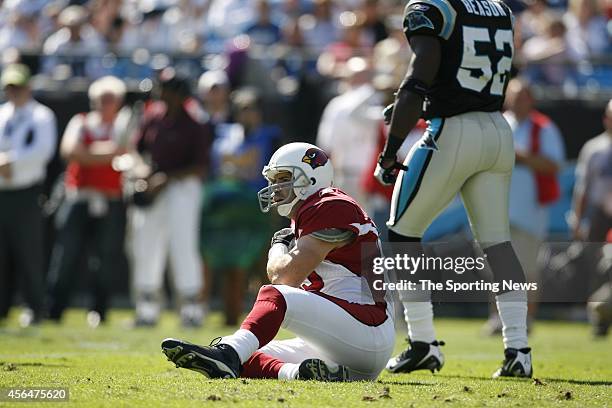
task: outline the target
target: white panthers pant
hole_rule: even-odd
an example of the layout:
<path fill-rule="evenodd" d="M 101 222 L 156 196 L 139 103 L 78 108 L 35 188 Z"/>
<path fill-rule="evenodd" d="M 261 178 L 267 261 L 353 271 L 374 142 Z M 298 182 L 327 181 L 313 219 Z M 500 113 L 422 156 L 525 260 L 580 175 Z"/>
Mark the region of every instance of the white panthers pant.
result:
<path fill-rule="evenodd" d="M 357 320 L 341 307 L 319 295 L 285 285 L 273 285 L 283 295 L 287 307 L 282 327 L 299 337 L 287 340 L 274 340 L 259 350 L 264 353 L 287 363 L 299 364 L 306 359 L 313 358 L 321 359 L 332 365 L 338 364 L 348 366 L 352 380 L 375 380 L 385 366 L 393 351 L 395 340 L 395 332 L 392 314 L 387 311 L 388 318 L 378 326 L 369 326 Z"/>
<path fill-rule="evenodd" d="M 200 179 L 196 177 L 189 177 L 181 180 L 172 180 L 159 195 L 150 207 L 134 209 L 132 216 L 133 248 L 133 283 L 136 293 L 155 293 L 161 289 L 168 254 L 174 281 L 174 287 L 183 298 L 198 295 L 202 286 L 202 268 L 198 244 L 199 240 L 198 235 L 202 187 Z"/>
<path fill-rule="evenodd" d="M 400 173 L 393 192 L 390 220 L 387 224 L 392 231 L 405 236 L 420 237 L 438 214 L 443 211 L 459 191 L 467 211 L 474 236 L 484 247 L 510 240 L 508 213 L 508 203 L 509 185 L 515 157 L 513 144 L 512 131 L 500 112 L 470 112 L 444 119 L 432 119 L 420 142 L 414 145 L 405 161 L 409 170 Z"/>

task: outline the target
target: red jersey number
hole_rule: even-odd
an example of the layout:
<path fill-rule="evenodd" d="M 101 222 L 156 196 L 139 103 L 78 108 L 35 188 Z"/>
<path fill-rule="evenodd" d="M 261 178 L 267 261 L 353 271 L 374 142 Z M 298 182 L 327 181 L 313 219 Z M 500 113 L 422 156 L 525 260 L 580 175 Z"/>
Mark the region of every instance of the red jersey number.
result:
<path fill-rule="evenodd" d="M 307 278 L 307 279 L 310 283 L 311 284 L 307 284 L 303 283 L 301 286 L 302 289 L 306 291 L 319 291 L 323 288 L 324 284 L 323 280 L 317 273 L 313 271 Z"/>

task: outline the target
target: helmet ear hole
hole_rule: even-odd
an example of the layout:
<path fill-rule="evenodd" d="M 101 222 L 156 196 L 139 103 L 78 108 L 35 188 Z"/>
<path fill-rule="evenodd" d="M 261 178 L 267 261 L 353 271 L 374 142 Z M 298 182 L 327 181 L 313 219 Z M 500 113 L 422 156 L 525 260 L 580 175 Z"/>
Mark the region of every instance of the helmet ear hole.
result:
<path fill-rule="evenodd" d="M 310 179 L 312 185 L 316 184 L 316 178 L 312 177 Z"/>

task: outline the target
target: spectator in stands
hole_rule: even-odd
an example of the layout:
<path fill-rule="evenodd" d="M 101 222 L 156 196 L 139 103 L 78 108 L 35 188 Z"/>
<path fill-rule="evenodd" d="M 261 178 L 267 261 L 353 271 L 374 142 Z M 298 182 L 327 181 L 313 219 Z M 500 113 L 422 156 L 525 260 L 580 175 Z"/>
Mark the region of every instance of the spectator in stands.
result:
<path fill-rule="evenodd" d="M 315 53 L 319 53 L 325 49 L 328 45 L 334 42 L 338 39 L 338 26 L 334 17 L 333 2 L 330 0 L 314 0 L 314 9 L 312 14 L 305 14 L 299 17 L 299 23 L 305 45 Z"/>
<path fill-rule="evenodd" d="M 206 47 L 214 52 L 222 52 L 225 41 L 243 32 L 256 18 L 255 10 L 252 8 L 253 3 L 249 0 L 210 0 L 205 27 L 206 25 Z"/>
<path fill-rule="evenodd" d="M 258 0 L 256 4 L 258 14 L 257 15 L 257 20 L 245 30 L 245 33 L 249 35 L 251 42 L 258 45 L 269 46 L 278 43 L 281 38 L 281 32 L 279 27 L 271 21 L 270 12 L 270 6 L 268 0 Z"/>
<path fill-rule="evenodd" d="M 22 325 L 39 322 L 43 308 L 44 289 L 43 252 L 43 221 L 41 209 L 39 205 L 40 187 L 46 176 L 46 166 L 54 154 L 56 143 L 56 118 L 52 111 L 32 98 L 30 86 L 30 71 L 25 65 L 13 64 L 3 69 L 0 81 L 8 101 L 0 106 L 0 320 L 6 318 L 12 302 L 15 289 L 19 287 L 30 311 L 22 316 Z"/>
<path fill-rule="evenodd" d="M 90 250 L 87 264 L 92 275 L 94 301 L 86 320 L 93 328 L 105 321 L 113 276 L 122 255 L 125 226 L 121 173 L 113 169 L 112 160 L 127 152 L 129 112 L 127 108 L 121 111 L 127 86 L 117 77 L 106 76 L 94 81 L 89 88 L 88 94 L 92 110 L 87 113 L 79 113 L 72 118 L 63 135 L 60 152 L 68 164 L 65 177 L 65 199 L 56 217 L 57 236 L 52 255 L 48 277 L 49 297 L 49 318 L 59 322 L 69 302 L 75 286 L 83 274 L 79 268 L 83 263 L 83 254 Z"/>
<path fill-rule="evenodd" d="M 373 61 L 375 71 L 381 74 L 391 75 L 394 88 L 401 83 L 407 71 L 408 64 L 412 56 L 412 52 L 408 42 L 405 37 L 403 29 L 403 19 L 399 16 L 390 16 L 387 21 L 389 29 L 389 36 L 376 44 L 373 50 Z"/>
<path fill-rule="evenodd" d="M 59 16 L 61 12 L 67 5 L 60 2 L 53 1 L 46 4 L 41 13 L 39 22 L 41 27 L 41 40 L 44 45 L 44 39 L 48 38 L 52 34 L 60 28 L 59 20 Z"/>
<path fill-rule="evenodd" d="M 0 56 L 4 50 L 15 47 L 20 50 L 34 50 L 39 47 L 40 38 L 39 15 L 41 6 L 38 2 L 22 1 L 13 1 L 10 7 L 7 11 L 6 22 L 0 21 Z"/>
<path fill-rule="evenodd" d="M 96 78 L 101 75 L 100 60 L 105 48 L 105 44 L 100 34 L 88 22 L 88 12 L 83 6 L 72 5 L 62 10 L 58 18 L 61 28 L 46 39 L 43 48 L 43 52 L 46 56 L 43 63 L 44 72 L 58 79 L 66 79 L 74 77 L 81 77 Z"/>
<path fill-rule="evenodd" d="M 509 215 L 512 244 L 523 267 L 528 282 L 538 282 L 539 277 L 537 259 L 540 246 L 547 234 L 549 215 L 549 205 L 558 200 L 560 192 L 557 176 L 565 158 L 565 148 L 560 132 L 550 118 L 535 110 L 535 101 L 528 84 L 522 79 L 513 79 L 509 84 L 507 89 L 504 115 L 513 131 L 513 136 L 516 155 L 516 161 L 510 185 L 509 200 Z M 492 313 L 486 326 L 490 334 L 501 333 L 501 322 L 497 314 Z M 531 322 L 534 318 L 537 307 L 537 293 L 530 290 L 528 315 Z"/>
<path fill-rule="evenodd" d="M 303 34 L 300 27 L 298 19 L 288 19 L 285 24 L 282 28 L 282 42 L 290 47 L 295 47 L 301 50 L 305 43 L 304 40 Z"/>
<path fill-rule="evenodd" d="M 305 5 L 304 1 L 298 0 L 286 0 L 281 3 L 280 12 L 285 18 L 290 19 L 295 19 L 299 17 L 303 13 L 303 9 Z"/>
<path fill-rule="evenodd" d="M 358 56 L 366 57 L 370 56 L 372 50 L 363 40 L 363 21 L 357 14 L 347 11 L 340 14 L 341 36 L 340 40 L 332 43 L 326 48 L 323 54 L 321 54 L 317 63 L 317 67 L 322 75 L 337 78 L 345 76 L 345 65 L 348 60 L 353 57 Z"/>
<path fill-rule="evenodd" d="M 172 12 L 174 15 L 179 13 L 175 10 L 180 10 L 180 17 L 177 22 L 179 29 L 178 36 L 180 36 L 179 43 L 180 48 L 183 52 L 190 53 L 212 52 L 208 49 L 208 45 L 204 40 L 206 28 L 207 8 L 208 10 L 209 0 L 192 0 L 179 2 Z"/>
<path fill-rule="evenodd" d="M 605 132 L 589 140 L 581 149 L 576 166 L 576 181 L 574 191 L 572 226 L 573 234 L 575 238 L 591 242 L 603 242 L 610 228 L 611 216 L 609 206 L 612 201 L 612 182 L 610 178 L 609 167 L 612 163 L 609 153 L 612 148 L 612 99 L 608 104 L 604 113 L 603 121 Z"/>
<path fill-rule="evenodd" d="M 170 24 L 174 41 L 173 49 L 168 50 L 169 52 L 176 53 L 200 55 L 202 54 L 204 44 L 202 40 L 202 30 L 203 16 L 197 14 L 199 9 L 193 7 L 187 2 L 178 2 L 166 12 L 163 20 Z"/>
<path fill-rule="evenodd" d="M 126 21 L 121 17 L 116 17 L 110 24 L 105 33 L 105 41 L 107 42 L 109 49 L 116 52 L 121 50 L 122 45 L 123 34 L 126 27 Z"/>
<path fill-rule="evenodd" d="M 212 70 L 204 73 L 200 76 L 198 83 L 198 93 L 202 101 L 205 113 L 207 117 L 205 120 L 209 122 L 214 126 L 221 124 L 233 122 L 233 118 L 230 101 L 230 84 L 228 76 L 223 70 Z"/>
<path fill-rule="evenodd" d="M 607 30 L 607 22 L 605 17 L 601 14 L 597 0 L 570 0 L 568 12 L 564 15 L 564 21 L 567 28 L 567 38 L 572 55 L 578 60 L 602 55 L 605 51 L 609 50 L 610 44 L 610 35 Z"/>
<path fill-rule="evenodd" d="M 527 3 L 527 10 L 517 15 L 517 22 L 520 27 L 522 40 L 525 41 L 532 37 L 545 35 L 545 31 L 550 19 L 556 17 L 555 14 L 549 6 L 547 0 L 529 0 Z"/>
<path fill-rule="evenodd" d="M 91 12 L 91 24 L 102 36 L 106 37 L 114 22 L 120 15 L 122 0 L 90 0 L 88 6 Z"/>
<path fill-rule="evenodd" d="M 225 154 L 224 163 L 228 168 L 222 170 L 225 175 L 233 171 L 239 173 L 239 177 L 246 183 L 251 190 L 257 192 L 268 184 L 256 169 L 265 165 L 269 160 L 273 152 L 279 148 L 281 144 L 282 135 L 279 127 L 265 123 L 261 109 L 262 101 L 257 91 L 253 88 L 243 88 L 232 94 L 232 106 L 236 121 L 242 128 L 244 137 L 239 149 L 241 157 L 233 154 Z"/>
<path fill-rule="evenodd" d="M 595 336 L 600 337 L 607 335 L 609 327 L 612 322 L 612 279 L 610 273 L 609 254 L 606 261 L 603 249 L 612 245 L 612 100 L 610 100 L 605 109 L 603 121 L 605 132 L 590 140 L 584 145 L 580 152 L 576 168 L 576 181 L 574 193 L 573 214 L 570 221 L 575 238 L 586 242 L 585 250 L 591 263 L 586 278 L 595 283 L 595 287 L 599 287 L 589 299 L 588 309 Z M 599 272 L 589 274 L 593 270 Z"/>
<path fill-rule="evenodd" d="M 337 96 L 329 102 L 324 111 L 319 126 L 316 144 L 329 154 L 334 165 L 335 177 L 335 185 L 357 200 L 363 207 L 368 204 L 361 185 L 361 178 L 363 173 L 368 167 L 377 147 L 380 124 L 380 103 L 377 99 L 377 93 L 371 83 L 371 73 L 367 60 L 356 56 L 346 63 L 346 91 Z"/>
<path fill-rule="evenodd" d="M 261 104 L 257 93 L 251 89 L 241 89 L 233 94 L 232 103 L 237 123 L 233 125 L 228 125 L 219 130 L 213 148 L 213 165 L 216 177 L 214 181 L 207 184 L 204 199 L 201 230 L 202 236 L 202 250 L 207 266 L 214 270 L 216 276 L 223 276 L 225 320 L 227 325 L 235 325 L 239 320 L 242 309 L 248 274 L 261 258 L 272 232 L 269 220 L 259 209 L 257 202 L 257 192 L 267 184 L 258 169 L 268 162 L 272 154 L 281 145 L 281 133 L 278 127 L 265 124 L 260 108 Z"/>
<path fill-rule="evenodd" d="M 210 145 L 212 141 L 212 133 L 209 127 L 201 124 L 190 116 L 184 106 L 190 92 L 188 81 L 172 68 L 166 68 L 159 76 L 159 102 L 153 103 L 145 114 L 145 119 L 137 136 L 137 151 L 151 167 L 150 175 L 145 183 L 147 200 L 133 210 L 133 280 L 136 298 L 136 325 L 149 326 L 156 324 L 160 313 L 160 298 L 166 261 L 168 255 L 180 306 L 180 315 L 183 326 L 192 327 L 201 325 L 203 310 L 199 297 L 202 284 L 202 270 L 200 255 L 198 251 L 198 231 L 202 190 L 202 180 L 208 168 Z"/>
<path fill-rule="evenodd" d="M 574 58 L 569 46 L 566 34 L 566 29 L 563 21 L 559 18 L 548 17 L 541 19 L 545 25 L 544 34 L 533 36 L 523 44 L 520 54 L 527 63 L 537 63 L 537 65 L 528 66 L 525 74 L 533 81 L 541 83 L 558 85 L 563 83 L 566 78 L 569 68 L 565 65 Z"/>
<path fill-rule="evenodd" d="M 299 20 L 295 18 L 288 18 L 282 27 L 282 37 L 281 44 L 287 47 L 279 47 L 279 58 L 278 63 L 286 73 L 288 77 L 299 77 L 307 71 L 315 71 L 314 64 L 309 64 L 312 60 L 312 56 L 306 48 L 303 34 L 300 27 Z"/>
<path fill-rule="evenodd" d="M 388 37 L 388 31 L 380 9 L 380 0 L 362 0 L 361 6 L 357 14 L 363 16 L 364 21 L 363 26 L 364 26 L 363 35 L 365 37 L 364 42 L 371 47 Z"/>
<path fill-rule="evenodd" d="M 154 0 L 152 1 L 143 1 L 139 3 L 139 7 L 136 12 L 139 18 L 132 20 L 123 33 L 122 44 L 122 48 L 129 49 L 143 48 L 152 52 L 161 53 L 172 53 L 180 49 L 179 45 L 180 13 L 169 13 L 169 2 Z"/>

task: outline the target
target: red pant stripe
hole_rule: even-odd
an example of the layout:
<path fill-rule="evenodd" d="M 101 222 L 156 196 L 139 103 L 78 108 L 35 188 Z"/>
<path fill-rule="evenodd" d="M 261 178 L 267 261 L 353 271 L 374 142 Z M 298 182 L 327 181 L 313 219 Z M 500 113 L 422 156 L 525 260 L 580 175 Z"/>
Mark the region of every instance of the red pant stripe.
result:
<path fill-rule="evenodd" d="M 242 324 L 240 328 L 248 330 L 254 334 L 258 339 L 260 348 L 266 345 L 275 337 L 279 330 L 284 319 L 287 308 L 286 302 L 281 292 L 271 285 L 263 285 L 260 289 L 254 305 L 251 311 Z"/>
<path fill-rule="evenodd" d="M 242 365 L 241 377 L 248 378 L 260 378 L 277 379 L 280 370 L 284 363 L 277 359 L 261 352 L 257 351 Z"/>

